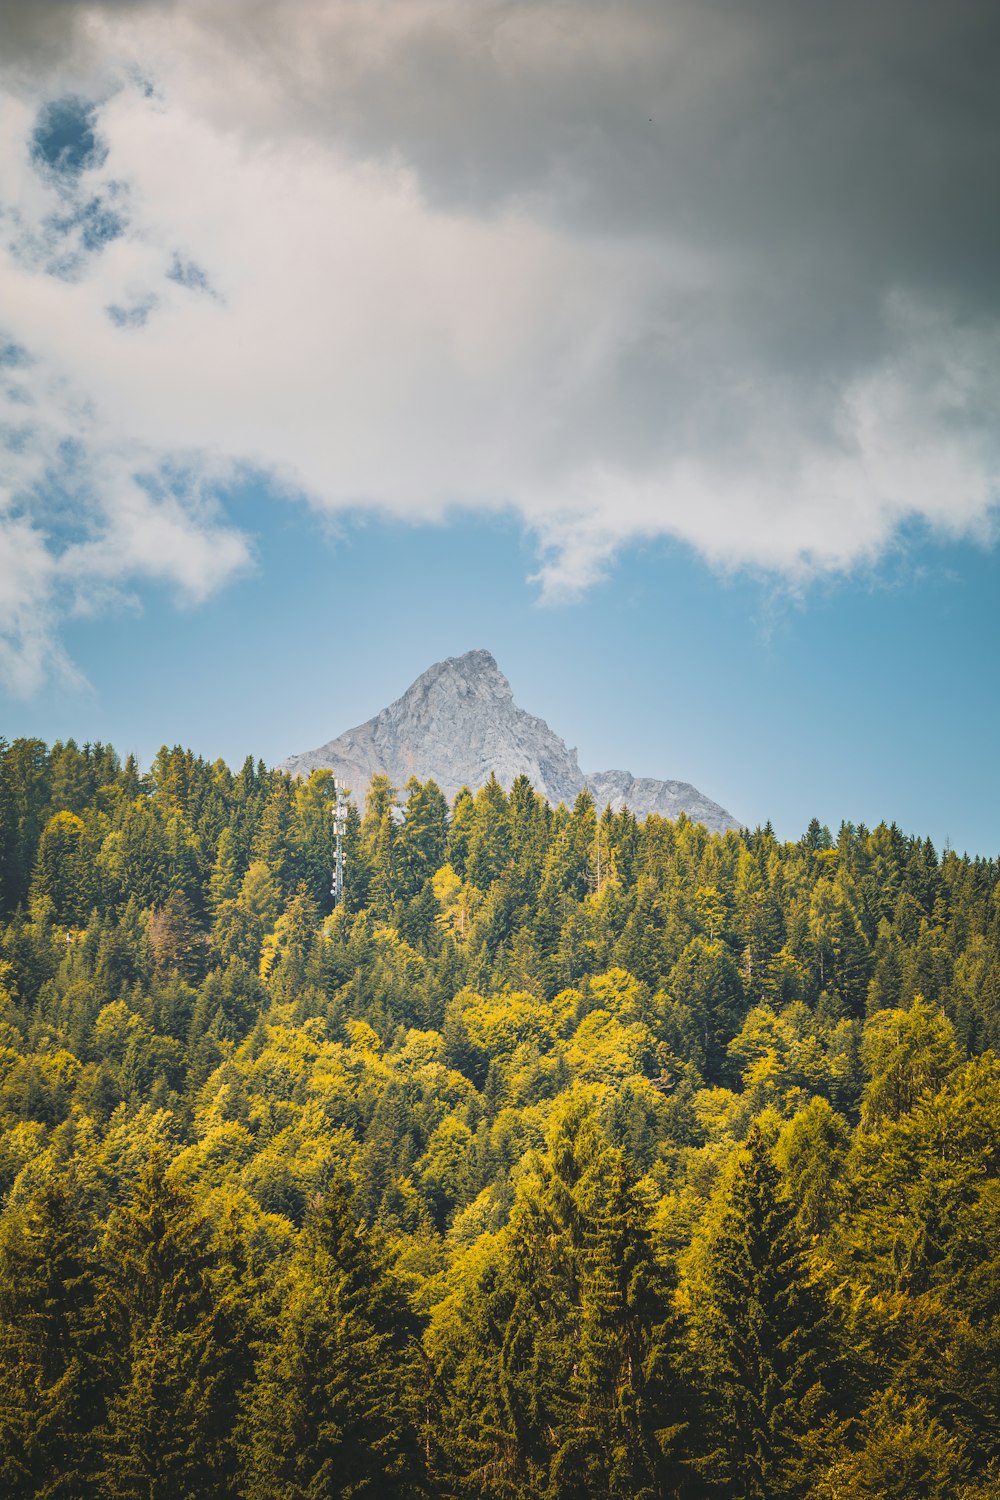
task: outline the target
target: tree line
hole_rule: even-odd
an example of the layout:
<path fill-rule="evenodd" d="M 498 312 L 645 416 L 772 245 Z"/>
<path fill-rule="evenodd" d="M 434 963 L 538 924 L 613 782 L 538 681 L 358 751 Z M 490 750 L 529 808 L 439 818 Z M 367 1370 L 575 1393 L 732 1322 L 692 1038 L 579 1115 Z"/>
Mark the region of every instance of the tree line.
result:
<path fill-rule="evenodd" d="M 239 771 L 164 746 L 146 773 L 105 746 L 19 740 L 0 744 L 0 1485 L 12 1497 L 475 1497 L 499 1500 L 745 1496 L 757 1500 L 983 1500 L 1000 1492 L 1000 869 L 884 826 L 810 827 L 798 842 L 779 842 L 770 827 L 717 836 L 696 824 L 597 808 L 589 794 L 553 809 L 523 779 L 445 798 L 434 782 L 375 780 L 347 815 L 345 900 L 331 912 L 333 777 L 322 770 L 299 782 L 248 759 Z"/>

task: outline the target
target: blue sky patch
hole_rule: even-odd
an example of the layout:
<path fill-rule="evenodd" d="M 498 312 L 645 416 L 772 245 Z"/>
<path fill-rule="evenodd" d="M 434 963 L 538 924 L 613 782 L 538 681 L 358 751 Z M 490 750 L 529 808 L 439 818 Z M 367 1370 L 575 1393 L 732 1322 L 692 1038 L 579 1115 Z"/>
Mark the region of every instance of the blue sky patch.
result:
<path fill-rule="evenodd" d="M 65 97 L 48 103 L 41 108 L 31 140 L 32 158 L 37 165 L 60 177 L 73 179 L 85 171 L 101 165 L 107 152 L 95 129 L 96 108 L 81 98 Z"/>
<path fill-rule="evenodd" d="M 213 295 L 212 288 L 205 272 L 196 262 L 186 259 L 175 253 L 171 266 L 167 273 L 168 279 L 190 290 L 202 292 Z"/>
<path fill-rule="evenodd" d="M 156 299 L 151 297 L 130 306 L 110 305 L 106 310 L 108 318 L 117 328 L 128 329 L 139 328 L 145 325 L 156 304 Z"/>
<path fill-rule="evenodd" d="M 122 235 L 125 227 L 125 220 L 109 206 L 105 200 L 94 198 L 82 207 L 77 217 L 77 222 L 81 231 L 81 242 L 84 249 L 93 253 Z"/>
<path fill-rule="evenodd" d="M 0 333 L 0 369 L 22 369 L 30 365 L 31 361 L 29 354 L 24 348 Z"/>

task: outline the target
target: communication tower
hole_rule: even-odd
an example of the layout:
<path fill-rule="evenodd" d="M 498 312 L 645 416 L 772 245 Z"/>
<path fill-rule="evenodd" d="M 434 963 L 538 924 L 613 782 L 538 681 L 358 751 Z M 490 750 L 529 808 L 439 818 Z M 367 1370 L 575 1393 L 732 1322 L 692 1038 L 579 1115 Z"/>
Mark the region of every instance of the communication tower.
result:
<path fill-rule="evenodd" d="M 343 898 L 344 884 L 344 862 L 343 843 L 347 822 L 347 789 L 339 779 L 334 778 L 334 789 L 335 795 L 332 810 L 335 839 L 335 855 L 331 891 L 334 909 L 338 906 Z"/>

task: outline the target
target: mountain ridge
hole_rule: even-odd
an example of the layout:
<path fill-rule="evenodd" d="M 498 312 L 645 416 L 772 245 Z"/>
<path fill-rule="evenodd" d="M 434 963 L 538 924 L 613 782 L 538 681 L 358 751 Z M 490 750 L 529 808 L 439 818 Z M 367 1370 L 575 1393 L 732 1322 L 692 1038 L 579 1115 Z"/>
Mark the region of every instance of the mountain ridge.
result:
<path fill-rule="evenodd" d="M 490 652 L 481 648 L 433 664 L 399 697 L 368 720 L 314 750 L 286 757 L 280 768 L 300 777 L 320 768 L 330 768 L 360 796 L 375 773 L 385 773 L 399 787 L 413 774 L 422 780 L 433 777 L 450 801 L 463 784 L 475 791 L 493 774 L 507 788 L 523 773 L 550 803 L 571 802 L 587 787 L 600 807 L 628 805 L 639 818 L 653 811 L 674 819 L 682 812 L 719 833 L 742 826 L 730 813 L 689 783 L 634 776 L 623 769 L 584 774 L 575 751 L 542 719 L 517 706 L 509 683 Z"/>

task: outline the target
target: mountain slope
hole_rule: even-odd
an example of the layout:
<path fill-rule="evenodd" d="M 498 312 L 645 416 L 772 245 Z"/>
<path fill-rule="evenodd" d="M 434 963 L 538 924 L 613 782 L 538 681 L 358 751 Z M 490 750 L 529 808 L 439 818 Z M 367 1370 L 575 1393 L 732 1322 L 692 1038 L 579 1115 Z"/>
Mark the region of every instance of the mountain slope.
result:
<path fill-rule="evenodd" d="M 615 811 L 626 805 L 639 817 L 654 812 L 668 819 L 675 819 L 683 812 L 694 821 L 701 822 L 714 831 L 721 832 L 742 826 L 728 812 L 689 783 L 634 776 L 629 771 L 615 770 L 587 774 L 586 783 L 600 809 L 609 803 Z"/>
<path fill-rule="evenodd" d="M 384 773 L 400 788 L 413 774 L 423 781 L 433 776 L 450 801 L 463 784 L 475 790 L 493 773 L 506 788 L 522 773 L 551 803 L 571 802 L 586 785 L 591 788 L 599 806 L 627 804 L 640 818 L 653 810 L 671 818 L 683 811 L 717 832 L 740 826 L 731 815 L 687 783 L 633 777 L 629 772 L 614 770 L 585 776 L 575 754 L 545 721 L 527 713 L 514 702 L 511 687 L 489 651 L 475 650 L 430 666 L 398 699 L 366 722 L 315 750 L 289 757 L 281 767 L 296 775 L 307 775 L 315 768 L 330 768 L 361 797 L 373 774 Z"/>

